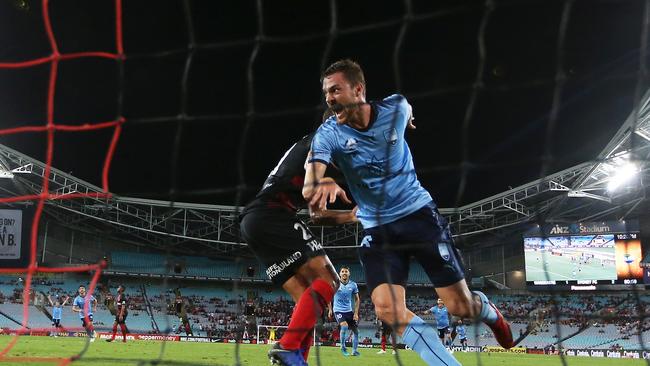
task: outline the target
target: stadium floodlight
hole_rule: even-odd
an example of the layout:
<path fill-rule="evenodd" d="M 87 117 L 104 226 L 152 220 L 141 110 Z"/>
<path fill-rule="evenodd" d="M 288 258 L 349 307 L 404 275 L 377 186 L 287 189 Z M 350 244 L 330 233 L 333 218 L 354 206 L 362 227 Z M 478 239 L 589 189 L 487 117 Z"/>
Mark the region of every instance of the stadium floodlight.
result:
<path fill-rule="evenodd" d="M 609 180 L 607 188 L 608 192 L 613 192 L 626 183 L 633 179 L 638 173 L 638 167 L 634 163 L 628 162 L 615 169 L 614 173 Z"/>
<path fill-rule="evenodd" d="M 11 170 L 7 169 L 5 166 L 0 165 L 0 178 L 14 179 L 14 173 L 23 174 L 27 174 L 32 173 L 33 164 L 31 163 L 30 163 L 25 165 L 15 168 Z"/>
<path fill-rule="evenodd" d="M 12 172 L 5 170 L 1 168 L 0 169 L 0 178 L 6 178 L 10 179 L 14 178 L 14 176 Z"/>

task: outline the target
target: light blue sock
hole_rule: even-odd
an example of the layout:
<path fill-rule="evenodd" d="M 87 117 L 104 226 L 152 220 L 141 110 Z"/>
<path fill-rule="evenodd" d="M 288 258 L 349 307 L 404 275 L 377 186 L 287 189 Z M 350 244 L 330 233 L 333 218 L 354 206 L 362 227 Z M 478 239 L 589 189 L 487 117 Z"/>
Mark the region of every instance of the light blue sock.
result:
<path fill-rule="evenodd" d="M 473 291 L 473 293 L 477 295 L 480 299 L 482 303 L 481 313 L 480 311 L 479 319 L 489 324 L 494 324 L 498 320 L 498 316 L 495 310 L 490 306 L 489 301 L 486 295 L 479 291 Z"/>
<path fill-rule="evenodd" d="M 461 365 L 447 350 L 439 340 L 437 332 L 430 326 L 417 316 L 414 316 L 406 327 L 402 337 L 404 343 L 419 354 L 421 359 L 425 361 L 428 366 L 459 366 Z"/>
<path fill-rule="evenodd" d="M 353 352 L 357 352 L 358 346 L 358 340 L 359 334 L 358 336 L 358 331 L 355 327 L 355 329 L 353 329 L 353 344 L 352 342 L 353 348 Z"/>
<path fill-rule="evenodd" d="M 341 349 L 344 350 L 346 349 L 345 340 L 346 342 L 347 336 L 348 326 L 341 326 L 340 338 L 341 342 Z"/>

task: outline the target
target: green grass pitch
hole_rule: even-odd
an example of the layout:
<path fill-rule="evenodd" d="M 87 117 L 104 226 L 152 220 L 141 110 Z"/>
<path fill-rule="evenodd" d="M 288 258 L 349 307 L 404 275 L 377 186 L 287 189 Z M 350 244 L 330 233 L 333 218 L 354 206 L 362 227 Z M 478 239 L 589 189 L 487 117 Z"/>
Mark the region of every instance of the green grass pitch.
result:
<path fill-rule="evenodd" d="M 162 354 L 160 365 L 236 365 L 235 356 L 235 344 L 216 344 L 171 342 L 165 343 L 157 341 L 139 341 L 108 343 L 102 340 L 89 344 L 88 350 L 79 361 L 75 361 L 71 365 L 151 365 L 143 362 L 155 360 Z M 84 339 L 75 338 L 21 337 L 7 357 L 70 357 L 83 349 L 86 343 Z M 483 353 L 479 354 L 455 352 L 455 356 L 464 365 L 478 365 L 480 356 L 480 364 L 485 366 L 508 365 L 542 366 L 562 365 L 560 357 L 540 355 Z M 316 360 L 317 350 L 312 347 L 309 364 L 326 366 L 333 365 L 352 365 L 356 366 L 367 365 L 377 366 L 398 365 L 394 356 L 389 353 L 382 355 L 376 355 L 377 349 L 360 349 L 361 357 L 343 357 L 337 348 L 323 347 L 318 350 L 320 363 Z M 239 365 L 269 365 L 266 355 L 269 345 L 240 345 L 239 350 Z M 572 366 L 625 365 L 645 365 L 644 360 L 567 357 L 568 365 Z M 400 351 L 399 355 L 402 365 L 407 366 L 425 365 L 413 351 Z M 35 363 L 18 360 L 3 359 L 2 365 L 56 365 L 52 362 Z M 11 336 L 0 336 L 0 346 L 5 347 L 11 340 Z"/>

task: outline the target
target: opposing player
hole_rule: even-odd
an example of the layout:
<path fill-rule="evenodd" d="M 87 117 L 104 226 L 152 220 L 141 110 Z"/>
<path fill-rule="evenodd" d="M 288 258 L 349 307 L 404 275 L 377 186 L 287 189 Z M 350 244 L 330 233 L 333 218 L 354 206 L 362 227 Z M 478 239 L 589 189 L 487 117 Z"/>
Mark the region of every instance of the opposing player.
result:
<path fill-rule="evenodd" d="M 329 311 L 328 316 L 332 317 L 333 314 L 340 327 L 341 351 L 344 356 L 349 356 L 346 347 L 347 333 L 350 329 L 353 334 L 353 349 L 352 356 L 359 356 L 358 347 L 358 339 L 359 335 L 358 331 L 359 311 L 360 301 L 358 287 L 356 283 L 350 280 L 350 274 L 349 267 L 342 266 L 339 273 L 340 279 L 340 284 L 334 296 L 333 304 L 328 304 Z"/>
<path fill-rule="evenodd" d="M 266 274 L 274 284 L 282 287 L 296 302 L 289 326 L 280 340 L 268 353 L 272 362 L 284 365 L 305 365 L 312 339 L 312 330 L 327 304 L 331 302 L 339 283 L 339 278 L 321 244 L 303 221 L 298 218 L 297 211 L 308 206 L 301 194 L 305 165 L 313 135 L 313 133 L 304 137 L 293 145 L 284 155 L 269 175 L 256 197 L 244 209 L 240 217 L 240 224 L 242 237 L 256 256 L 267 268 Z M 329 211 L 321 212 L 314 210 L 310 213 L 313 221 L 325 224 L 339 224 L 356 221 L 354 211 L 337 213 Z M 333 194 L 349 202 L 344 191 L 340 188 Z"/>
<path fill-rule="evenodd" d="M 117 292 L 117 296 L 115 297 L 114 302 L 116 312 L 115 319 L 112 330 L 112 337 L 106 340 L 107 342 L 111 342 L 115 340 L 118 325 L 119 325 L 122 333 L 124 344 L 126 341 L 126 336 L 127 332 L 126 323 L 126 319 L 128 315 L 128 305 L 126 294 L 124 293 L 125 289 L 124 285 L 119 285 Z"/>
<path fill-rule="evenodd" d="M 392 354 L 394 355 L 398 352 L 396 351 L 397 347 L 397 343 L 396 338 L 391 326 L 383 321 L 379 320 L 380 328 L 379 326 L 379 331 L 381 339 L 381 350 L 376 353 L 379 354 L 386 354 L 386 343 L 389 338 L 392 346 Z"/>
<path fill-rule="evenodd" d="M 415 257 L 422 266 L 452 315 L 484 321 L 492 330 L 498 342 L 505 348 L 513 347 L 513 338 L 509 324 L 483 293 L 469 291 L 465 281 L 460 255 L 454 245 L 448 224 L 437 208 L 430 195 L 420 184 L 416 175 L 412 157 L 404 136 L 405 129 L 412 119 L 412 108 L 402 95 L 393 95 L 377 102 L 367 103 L 365 97 L 365 79 L 360 66 L 351 60 L 341 60 L 330 65 L 322 75 L 322 89 L 327 104 L 335 114 L 322 124 L 313 139 L 311 160 L 307 167 L 303 195 L 315 208 L 326 209 L 327 203 L 335 201 L 335 187 L 322 180 L 328 164 L 334 160 L 344 175 L 348 186 L 359 208 L 357 215 L 364 229 L 359 255 L 365 272 L 367 285 L 378 317 L 391 325 L 409 347 L 416 351 L 428 365 L 459 365 L 440 342 L 433 341 L 437 336 L 434 330 L 405 306 L 405 291 L 411 257 Z"/>
<path fill-rule="evenodd" d="M 84 285 L 80 285 L 78 289 L 78 296 L 75 297 L 73 304 L 72 311 L 79 313 L 80 319 L 90 339 L 90 342 L 94 342 L 96 338 L 93 322 L 93 315 L 96 310 L 97 304 L 96 298 L 91 294 L 86 294 L 86 289 Z"/>
<path fill-rule="evenodd" d="M 173 309 L 178 317 L 180 323 L 179 327 L 183 326 L 182 327 L 185 331 L 187 336 L 193 336 L 193 332 L 187 314 L 187 305 L 184 298 L 183 298 L 179 288 L 174 289 L 175 297 L 173 305 Z"/>
<path fill-rule="evenodd" d="M 61 304 L 58 295 L 54 302 L 49 294 L 47 297 L 49 303 L 52 307 L 52 326 L 58 330 L 58 328 L 62 328 L 61 324 L 62 314 L 62 307 L 66 304 L 69 299 L 67 295 Z"/>
<path fill-rule="evenodd" d="M 446 346 L 451 347 L 451 345 L 449 313 L 447 308 L 444 304 L 443 300 L 439 298 L 437 301 L 437 306 L 432 307 L 424 312 L 425 315 L 429 314 L 433 314 L 436 321 L 436 325 L 438 332 L 438 336 L 442 344 Z"/>

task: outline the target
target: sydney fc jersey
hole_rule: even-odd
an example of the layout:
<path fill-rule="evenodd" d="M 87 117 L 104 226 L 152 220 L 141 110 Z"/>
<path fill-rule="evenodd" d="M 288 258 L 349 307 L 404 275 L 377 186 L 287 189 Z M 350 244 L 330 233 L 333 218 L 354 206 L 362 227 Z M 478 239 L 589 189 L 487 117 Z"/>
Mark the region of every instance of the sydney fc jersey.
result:
<path fill-rule="evenodd" d="M 55 319 L 59 319 L 59 321 L 62 317 L 62 308 L 59 306 L 54 306 L 52 309 L 52 318 Z"/>
<path fill-rule="evenodd" d="M 459 325 L 456 327 L 456 331 L 459 337 L 459 339 L 466 339 L 466 329 L 465 325 Z"/>
<path fill-rule="evenodd" d="M 333 305 L 333 312 L 352 312 L 353 310 L 352 306 L 353 302 L 353 295 L 358 293 L 358 288 L 357 284 L 353 281 L 349 281 L 345 284 L 341 282 L 337 291 L 334 296 Z"/>
<path fill-rule="evenodd" d="M 444 328 L 449 327 L 449 316 L 448 311 L 446 307 L 438 308 L 440 307 L 436 306 L 430 309 L 431 312 L 434 316 L 437 324 L 437 328 L 439 329 L 443 329 Z"/>
<path fill-rule="evenodd" d="M 84 318 L 85 316 L 85 312 L 84 314 L 85 309 L 84 307 L 85 301 L 85 297 L 77 296 L 74 300 L 73 305 L 77 306 L 81 310 L 79 313 L 80 318 Z M 90 296 L 89 300 L 88 309 L 88 315 L 92 315 L 93 313 L 93 303 L 95 300 L 94 296 Z"/>
<path fill-rule="evenodd" d="M 411 114 L 411 107 L 402 95 L 392 95 L 379 102 L 370 103 L 372 111 L 368 128 L 364 130 L 357 130 L 345 124 L 338 124 L 334 116 L 325 121 L 318 130 L 312 142 L 312 162 L 317 161 L 327 164 L 333 161 L 343 173 L 349 188 L 359 208 L 357 216 L 365 229 L 392 222 L 410 214 L 432 201 L 431 196 L 421 185 L 417 178 L 411 153 L 404 137 L 405 130 Z"/>

